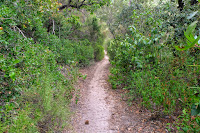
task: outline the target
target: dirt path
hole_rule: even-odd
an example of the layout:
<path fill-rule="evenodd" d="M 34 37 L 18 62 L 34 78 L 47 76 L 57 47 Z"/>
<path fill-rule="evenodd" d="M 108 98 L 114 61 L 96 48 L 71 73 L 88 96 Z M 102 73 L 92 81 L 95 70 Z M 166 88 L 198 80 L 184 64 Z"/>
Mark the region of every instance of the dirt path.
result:
<path fill-rule="evenodd" d="M 94 65 L 88 68 L 80 70 L 80 71 L 83 75 L 87 75 L 87 77 L 85 81 L 81 81 L 79 84 L 80 92 L 81 96 L 79 100 L 76 116 L 75 124 L 76 128 L 76 132 L 81 133 L 102 133 L 111 132 L 109 128 L 109 120 L 111 117 L 111 110 L 113 103 L 112 101 L 107 102 L 106 99 L 108 96 L 107 92 L 105 85 L 107 82 L 105 78 L 106 70 L 108 70 L 109 64 L 108 58 L 106 55 L 105 58 L 101 61 Z M 86 123 L 87 119 L 89 122 L 89 124 Z"/>
<path fill-rule="evenodd" d="M 162 123 L 155 121 L 149 121 L 150 114 L 142 112 L 139 108 L 133 107 L 128 107 L 125 101 L 122 99 L 120 94 L 122 90 L 112 90 L 108 82 L 109 69 L 110 65 L 109 63 L 108 56 L 104 56 L 106 57 L 101 61 L 96 63 L 88 68 L 80 70 L 82 74 L 87 76 L 86 80 L 80 79 L 77 87 L 80 89 L 80 96 L 78 104 L 73 103 L 71 108 L 76 113 L 72 120 L 72 131 L 65 131 L 68 133 L 138 133 L 146 133 L 161 132 L 165 132 Z"/>

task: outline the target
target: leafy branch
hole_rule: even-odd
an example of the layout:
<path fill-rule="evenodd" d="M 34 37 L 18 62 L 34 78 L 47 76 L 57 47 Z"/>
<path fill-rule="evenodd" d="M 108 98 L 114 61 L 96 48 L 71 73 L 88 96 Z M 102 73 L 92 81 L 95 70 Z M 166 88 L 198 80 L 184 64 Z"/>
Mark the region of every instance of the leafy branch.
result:
<path fill-rule="evenodd" d="M 174 47 L 178 50 L 186 50 L 193 47 L 197 47 L 200 48 L 200 46 L 197 44 L 200 39 L 200 34 L 198 37 L 193 34 L 197 25 L 198 21 L 195 21 L 189 25 L 187 29 L 184 33 L 185 36 L 187 40 L 187 46 L 182 47 L 176 46 Z"/>
<path fill-rule="evenodd" d="M 90 0 L 88 1 L 84 0 L 82 1 L 78 0 L 74 3 L 72 0 L 68 0 L 68 4 L 62 5 L 64 6 L 59 7 L 59 10 L 62 10 L 66 8 L 72 7 L 73 8 L 80 9 L 85 6 L 93 6 L 97 5 L 102 6 L 109 2 L 111 0 L 105 0 L 101 1 L 97 0 Z"/>

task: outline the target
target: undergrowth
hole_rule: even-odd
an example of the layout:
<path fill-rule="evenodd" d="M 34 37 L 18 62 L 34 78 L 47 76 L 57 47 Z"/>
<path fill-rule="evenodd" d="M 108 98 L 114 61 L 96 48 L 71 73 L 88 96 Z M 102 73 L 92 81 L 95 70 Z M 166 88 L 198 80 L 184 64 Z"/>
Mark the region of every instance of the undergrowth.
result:
<path fill-rule="evenodd" d="M 39 1 L 10 0 L 8 1 L 0 1 L 0 132 L 18 133 L 33 132 L 62 132 L 68 125 L 69 127 L 70 115 L 69 104 L 74 93 L 74 85 L 79 75 L 78 71 L 78 67 L 87 66 L 95 59 L 101 60 L 102 58 L 101 54 L 103 49 L 98 47 L 95 45 L 100 37 L 102 39 L 100 28 L 97 32 L 91 28 L 91 32 L 95 33 L 95 40 L 89 40 L 91 33 L 82 32 L 82 26 L 89 28 L 93 26 L 92 20 L 91 20 L 85 24 L 80 22 L 81 14 L 76 11 L 70 13 L 66 11 L 58 12 L 58 7 L 63 4 L 49 0 Z M 98 28 L 98 22 L 96 19 L 95 24 Z M 81 36 L 81 35 L 85 37 L 79 39 L 77 36 Z M 66 69 L 65 73 L 62 73 L 62 69 Z M 73 33 L 77 31 L 77 35 Z M 92 25 L 88 25 L 89 22 Z"/>
<path fill-rule="evenodd" d="M 109 80 L 112 85 L 113 89 L 126 89 L 129 103 L 136 102 L 140 103 L 144 107 L 154 112 L 159 112 L 171 117 L 176 116 L 177 118 L 173 129 L 177 129 L 181 132 L 199 132 L 200 128 L 199 117 L 199 106 L 200 76 L 200 70 L 198 66 L 200 60 L 199 55 L 198 40 L 197 43 L 197 47 L 187 46 L 189 41 L 185 39 L 183 34 L 187 27 L 194 19 L 198 20 L 199 13 L 195 12 L 198 8 L 198 5 L 191 9 L 191 7 L 185 9 L 181 12 L 176 8 L 174 7 L 173 3 L 168 2 L 154 7 L 149 7 L 144 5 L 136 4 L 125 8 L 120 15 L 131 21 L 124 22 L 124 19 L 119 21 L 127 30 L 127 34 L 116 36 L 108 45 L 108 52 L 112 66 L 110 71 L 111 75 Z M 193 30 L 196 28 L 189 28 L 191 29 L 184 33 L 191 33 L 187 36 L 192 37 L 192 42 L 194 41 L 194 37 L 199 35 L 198 30 Z M 183 48 L 188 50 L 183 51 L 179 51 L 175 49 L 175 45 L 177 49 Z M 192 17 L 188 19 L 187 14 L 192 11 L 191 15 Z M 127 16 L 127 11 L 131 11 L 133 15 Z M 199 23 L 196 22 L 196 26 L 199 27 Z M 171 127 L 169 130 L 172 131 Z M 176 26 L 172 25 L 176 24 Z"/>

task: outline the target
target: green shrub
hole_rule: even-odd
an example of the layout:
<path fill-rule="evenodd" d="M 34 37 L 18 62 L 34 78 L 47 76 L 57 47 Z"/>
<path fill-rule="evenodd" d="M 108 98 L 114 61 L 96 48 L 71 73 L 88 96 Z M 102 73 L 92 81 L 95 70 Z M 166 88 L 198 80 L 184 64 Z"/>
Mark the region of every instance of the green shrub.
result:
<path fill-rule="evenodd" d="M 75 81 L 72 75 L 77 76 L 73 71 L 77 71 L 71 68 L 70 73 L 68 73 L 68 80 L 62 75 L 58 69 L 59 67 L 56 62 L 54 53 L 47 47 L 40 44 L 36 44 L 32 41 L 27 39 L 20 38 L 20 36 L 14 36 L 17 38 L 15 42 L 15 49 L 11 50 L 9 53 L 15 54 L 15 58 L 19 61 L 13 60 L 14 56 L 9 56 L 5 54 L 3 58 L 0 59 L 4 62 L 1 62 L 2 70 L 6 74 L 4 75 L 7 79 L 11 79 L 11 81 L 4 79 L 5 84 L 12 83 L 12 86 L 6 86 L 8 91 L 8 95 L 13 95 L 10 99 L 6 98 L 4 102 L 3 106 L 1 106 L 1 119 L 6 120 L 1 122 L 1 129 L 5 131 L 13 132 L 35 132 L 38 126 L 43 130 L 48 131 L 61 130 L 58 128 L 61 128 L 63 123 L 67 124 L 67 118 L 69 118 L 69 110 L 67 107 L 70 100 L 70 94 L 73 88 L 72 83 Z M 7 105 L 12 105 L 12 110 L 7 110 Z M 6 103 L 16 103 L 16 105 L 10 104 Z M 16 54 L 22 52 L 24 54 Z M 14 89 L 9 89 L 12 87 Z M 9 128 L 7 127 L 9 124 Z M 12 117 L 8 116 L 11 115 Z"/>
<path fill-rule="evenodd" d="M 49 132 L 60 131 L 67 126 L 70 115 L 69 105 L 72 95 L 73 85 L 78 75 L 77 68 L 74 67 L 75 63 L 76 59 L 74 55 L 75 50 L 72 42 L 66 39 L 62 40 L 55 35 L 49 34 L 43 26 L 42 14 L 39 10 L 38 3 L 31 3 L 23 1 L 16 3 L 9 1 L 5 1 L 0 7 L 0 17 L 6 18 L 8 17 L 11 19 L 0 19 L 0 23 L 3 28 L 0 32 L 0 42 L 1 46 L 0 53 L 0 108 L 0 132 Z M 65 77 L 61 74 L 60 70 L 63 66 L 58 65 L 57 62 L 65 63 L 68 64 L 68 70 Z M 31 8 L 36 7 L 31 10 L 24 10 L 27 8 L 27 4 L 32 4 Z M 61 47 L 66 43 L 65 47 Z M 68 59 L 71 63 L 67 63 Z M 21 8 L 18 10 L 18 6 Z"/>
<path fill-rule="evenodd" d="M 101 59 L 102 57 L 103 49 L 100 45 L 96 48 L 92 45 L 100 37 L 100 27 L 97 22 L 97 19 L 93 19 L 93 30 L 95 35 L 93 40 L 85 39 L 86 33 L 80 33 L 79 37 L 83 36 L 82 40 L 78 38 L 76 34 L 82 27 L 81 23 L 78 16 L 64 12 L 58 12 L 57 9 L 59 3 L 48 0 L 43 1 L 39 0 L 39 2 L 20 0 L 16 2 L 10 1 L 4 1 L 0 2 L 0 83 L 0 132 L 14 132 L 18 133 L 33 132 L 61 132 L 68 124 L 70 116 L 69 104 L 74 91 L 73 83 L 77 80 L 78 70 L 77 66 L 88 66 L 94 59 L 94 49 L 96 49 L 96 58 Z M 63 69 L 67 70 L 63 73 Z M 72 38 L 71 40 L 66 38 Z"/>
<path fill-rule="evenodd" d="M 76 59 L 76 62 L 77 60 L 79 66 L 88 66 L 90 63 L 94 58 L 94 51 L 93 47 L 92 47 L 90 42 L 87 40 L 83 40 L 85 41 L 81 41 L 77 43 L 73 43 L 72 46 L 74 49 L 74 50 L 73 54 Z"/>
<path fill-rule="evenodd" d="M 146 37 L 141 34 L 135 27 L 130 27 L 131 35 L 127 37 L 119 43 L 117 39 L 110 44 L 108 48 L 109 55 L 111 55 L 111 63 L 113 67 L 111 71 L 110 81 L 114 88 L 123 88 L 128 90 L 129 101 L 140 99 L 141 104 L 146 107 L 155 110 L 160 110 L 167 114 L 174 114 L 176 110 L 181 110 L 190 106 L 190 103 L 195 99 L 191 99 L 191 98 L 197 90 L 198 91 L 199 82 L 198 80 L 199 68 L 193 68 L 189 66 L 189 64 L 198 63 L 190 54 L 189 51 L 183 52 L 177 51 L 174 57 L 172 50 L 167 45 L 159 43 L 159 38 L 156 34 L 154 38 L 153 32 L 151 37 Z M 189 86 L 194 86 L 198 88 L 190 89 Z"/>
<path fill-rule="evenodd" d="M 109 58 L 110 60 L 114 60 L 115 57 L 117 53 L 118 46 L 120 45 L 121 39 L 117 37 L 115 38 L 117 39 L 112 40 L 109 42 L 108 43 L 107 49 Z"/>
<path fill-rule="evenodd" d="M 95 45 L 94 54 L 95 57 L 94 57 L 96 61 L 99 61 L 103 59 L 104 57 L 104 47 L 100 45 L 96 44 L 98 45 Z"/>

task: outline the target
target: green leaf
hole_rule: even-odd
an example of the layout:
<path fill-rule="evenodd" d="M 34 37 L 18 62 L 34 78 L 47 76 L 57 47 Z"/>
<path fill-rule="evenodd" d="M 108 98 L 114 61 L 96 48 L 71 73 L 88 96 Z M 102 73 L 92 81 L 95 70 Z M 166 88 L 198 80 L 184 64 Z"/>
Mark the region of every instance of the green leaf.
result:
<path fill-rule="evenodd" d="M 14 73 L 13 71 L 9 73 L 9 77 L 14 81 L 15 81 L 15 71 Z"/>
<path fill-rule="evenodd" d="M 186 114 L 186 109 L 183 109 L 183 114 Z"/>
<path fill-rule="evenodd" d="M 17 59 L 13 61 L 13 63 L 14 65 L 20 62 L 21 61 Z"/>
<path fill-rule="evenodd" d="M 184 34 L 188 41 L 193 42 L 195 40 L 193 34 L 191 33 L 188 35 L 185 31 Z"/>
<path fill-rule="evenodd" d="M 192 47 L 200 40 L 200 36 L 198 36 L 195 40 L 190 46 Z"/>
<path fill-rule="evenodd" d="M 196 27 L 198 21 L 194 21 L 193 23 L 189 25 L 186 31 L 187 32 L 184 32 L 185 37 L 187 38 L 186 43 L 187 41 L 187 46 L 185 46 L 181 48 L 179 46 L 175 46 L 176 49 L 179 50 L 186 50 L 192 47 L 194 47 L 195 44 L 200 40 L 200 36 L 199 36 L 195 39 L 193 34 Z"/>
<path fill-rule="evenodd" d="M 189 66 L 196 67 L 200 67 L 200 65 L 187 65 Z M 198 88 L 200 88 L 199 86 Z"/>
<path fill-rule="evenodd" d="M 188 127 L 184 127 L 181 129 L 185 132 L 187 132 L 189 130 Z"/>
<path fill-rule="evenodd" d="M 189 25 L 185 33 L 183 34 L 189 35 L 193 33 L 197 25 L 197 22 L 199 21 L 195 21 Z"/>
<path fill-rule="evenodd" d="M 182 47 L 176 46 L 174 47 L 178 50 L 182 50 L 180 51 L 185 50 L 186 50 L 192 47 L 188 46 L 185 46 L 181 48 Z"/>
<path fill-rule="evenodd" d="M 186 18 L 189 19 L 190 19 L 195 16 L 198 12 L 199 11 L 196 11 L 192 13 Z"/>
<path fill-rule="evenodd" d="M 191 110 L 191 114 L 192 116 L 196 116 L 196 115 L 200 114 L 200 102 L 197 107 L 195 104 L 192 105 Z"/>

